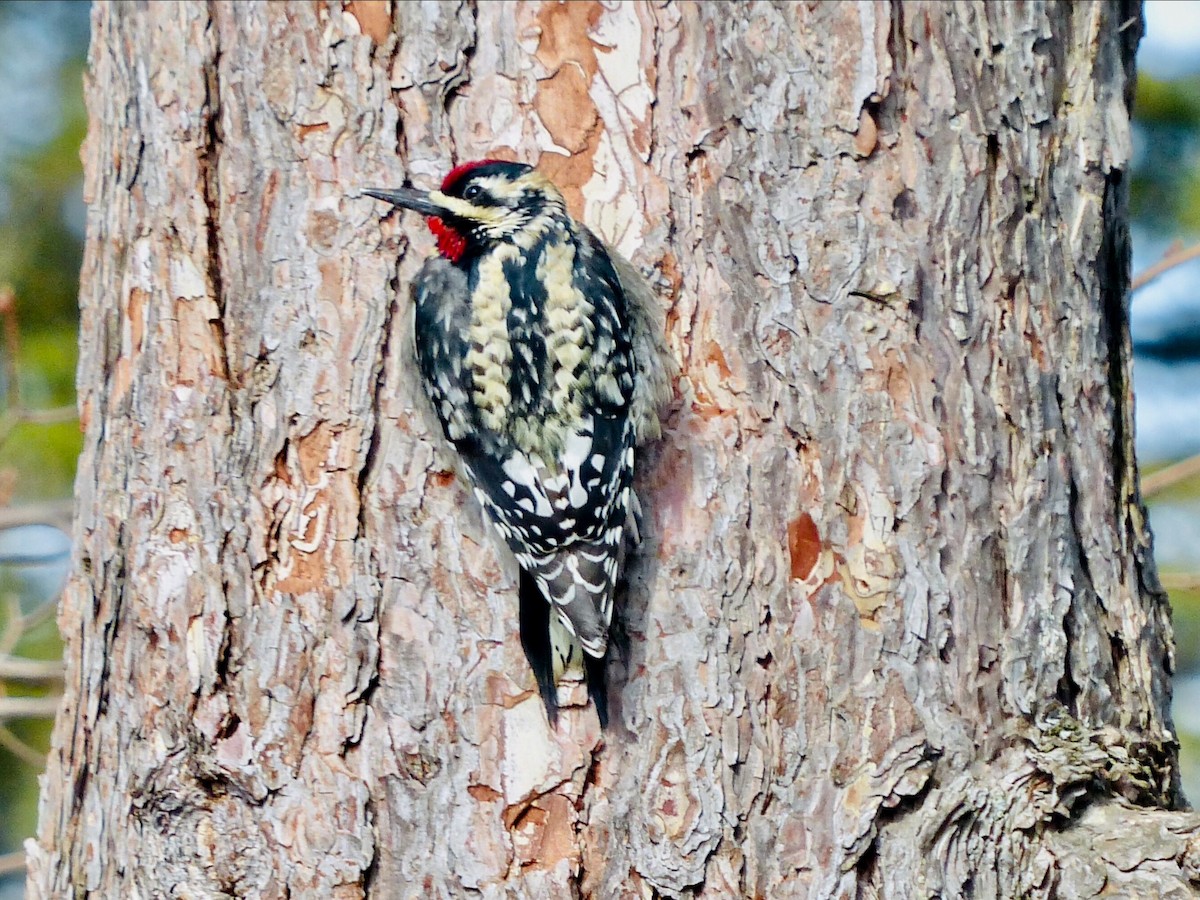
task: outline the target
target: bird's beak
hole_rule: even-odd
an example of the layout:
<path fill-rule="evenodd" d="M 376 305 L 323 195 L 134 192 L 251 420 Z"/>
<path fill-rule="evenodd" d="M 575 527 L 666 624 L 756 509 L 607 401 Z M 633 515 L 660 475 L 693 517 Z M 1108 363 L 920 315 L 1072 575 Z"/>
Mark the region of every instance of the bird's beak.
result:
<path fill-rule="evenodd" d="M 389 189 L 363 189 L 363 194 L 418 213 L 425 216 L 436 216 L 443 215 L 445 211 L 430 200 L 428 192 L 409 188 Z"/>

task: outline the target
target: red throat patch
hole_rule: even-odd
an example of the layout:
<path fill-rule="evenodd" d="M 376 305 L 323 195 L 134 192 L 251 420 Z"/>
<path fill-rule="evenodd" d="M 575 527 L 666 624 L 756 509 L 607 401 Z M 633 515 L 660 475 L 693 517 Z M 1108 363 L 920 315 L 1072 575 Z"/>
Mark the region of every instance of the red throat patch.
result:
<path fill-rule="evenodd" d="M 466 238 L 439 217 L 427 217 L 427 223 L 428 227 L 435 237 L 439 253 L 451 262 L 456 263 L 462 258 L 466 248 Z"/>
<path fill-rule="evenodd" d="M 438 217 L 428 217 L 427 223 L 436 240 L 439 253 L 445 258 L 455 263 L 459 262 L 466 250 L 466 238 L 457 230 Z M 494 159 L 486 159 L 462 163 L 451 170 L 444 179 L 441 185 L 441 191 L 445 193 L 474 170 L 487 165 L 507 161 Z"/>

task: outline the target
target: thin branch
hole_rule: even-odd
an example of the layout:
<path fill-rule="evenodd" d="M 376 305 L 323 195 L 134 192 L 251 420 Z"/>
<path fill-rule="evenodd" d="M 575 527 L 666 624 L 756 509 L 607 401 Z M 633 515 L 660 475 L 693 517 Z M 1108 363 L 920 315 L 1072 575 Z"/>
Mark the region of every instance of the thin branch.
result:
<path fill-rule="evenodd" d="M 1 360 L 5 392 L 3 414 L 0 418 L 0 443 L 5 442 L 17 425 L 24 423 L 39 425 L 54 424 L 73 421 L 77 418 L 77 410 L 73 405 L 39 410 L 25 408 L 21 395 L 19 366 L 20 348 L 20 330 L 17 315 L 16 296 L 11 286 L 0 286 L 0 340 L 2 344 Z"/>
<path fill-rule="evenodd" d="M 4 365 L 6 384 L 6 404 L 9 410 L 19 409 L 21 405 L 19 386 L 18 360 L 19 356 L 19 328 L 16 316 L 16 297 L 12 286 L 6 285 L 0 288 L 0 316 L 3 320 L 4 357 Z"/>
<path fill-rule="evenodd" d="M 22 610 L 19 597 L 14 594 L 8 594 L 3 599 L 6 608 L 5 625 L 0 634 L 0 659 L 16 659 L 12 652 L 23 637 L 53 615 L 58 609 L 57 598 L 43 602 L 27 613 Z"/>
<path fill-rule="evenodd" d="M 7 728 L 0 725 L 0 746 L 7 750 L 31 767 L 41 772 L 45 767 L 46 759 L 43 753 L 23 741 Z"/>
<path fill-rule="evenodd" d="M 1131 284 L 1131 290 L 1135 291 L 1145 286 L 1166 272 L 1193 259 L 1200 257 L 1200 243 L 1187 248 L 1177 243 L 1167 253 L 1162 259 L 1147 268 L 1133 278 Z"/>
<path fill-rule="evenodd" d="M 1144 500 L 1150 498 L 1183 481 L 1200 474 L 1200 453 L 1167 467 L 1143 478 L 1142 483 L 1142 492 Z"/>
<path fill-rule="evenodd" d="M 1164 588 L 1170 591 L 1200 590 L 1200 573 L 1165 573 L 1160 575 L 1160 579 Z"/>
<path fill-rule="evenodd" d="M 22 613 L 20 620 L 20 625 L 23 634 L 29 632 L 56 614 L 58 607 L 58 596 L 42 603 L 27 613 Z"/>
<path fill-rule="evenodd" d="M 37 660 L 5 655 L 0 657 L 0 680 L 9 680 L 39 682 L 44 681 L 60 681 L 63 675 L 64 667 L 61 660 Z"/>
<path fill-rule="evenodd" d="M 66 423 L 77 420 L 78 414 L 75 405 L 68 405 L 45 409 L 19 409 L 18 414 L 20 422 L 39 425 Z"/>
<path fill-rule="evenodd" d="M 25 855 L 23 851 L 15 851 L 15 852 L 4 854 L 0 854 L 0 876 L 18 873 L 24 870 L 26 866 Z"/>
<path fill-rule="evenodd" d="M 28 628 L 25 624 L 19 596 L 8 592 L 3 598 L 5 609 L 5 625 L 3 630 L 0 634 L 0 653 L 7 655 L 12 652 Z"/>
<path fill-rule="evenodd" d="M 29 504 L 14 507 L 0 508 L 0 529 L 39 524 L 51 525 L 69 533 L 73 512 L 73 500 L 64 500 Z"/>
<path fill-rule="evenodd" d="M 15 718 L 41 718 L 54 716 L 58 709 L 62 695 L 52 695 L 44 697 L 0 697 L 0 721 Z"/>

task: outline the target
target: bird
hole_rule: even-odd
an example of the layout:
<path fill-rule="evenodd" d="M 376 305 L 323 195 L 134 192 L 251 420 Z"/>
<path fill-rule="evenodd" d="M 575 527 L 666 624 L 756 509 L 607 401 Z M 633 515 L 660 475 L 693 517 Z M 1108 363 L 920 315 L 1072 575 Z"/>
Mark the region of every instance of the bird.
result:
<path fill-rule="evenodd" d="M 485 159 L 454 166 L 436 190 L 370 188 L 361 193 L 424 217 L 438 247 L 411 282 L 416 363 L 421 382 L 444 435 L 457 454 L 460 471 L 498 534 L 517 560 L 520 640 L 552 728 L 558 721 L 557 685 L 564 675 L 583 676 L 602 728 L 609 727 L 606 663 L 616 590 L 628 542 L 636 541 L 640 508 L 632 486 L 639 447 L 661 435 L 661 414 L 669 399 L 674 368 L 666 349 L 663 320 L 655 293 L 634 266 L 568 213 L 562 192 L 539 170 L 521 162 Z"/>

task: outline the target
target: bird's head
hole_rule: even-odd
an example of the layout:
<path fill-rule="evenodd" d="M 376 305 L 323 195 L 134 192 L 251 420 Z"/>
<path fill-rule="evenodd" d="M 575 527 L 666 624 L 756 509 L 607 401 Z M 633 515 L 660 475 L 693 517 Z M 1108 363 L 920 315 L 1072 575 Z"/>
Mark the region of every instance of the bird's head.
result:
<path fill-rule="evenodd" d="M 482 160 L 459 165 L 446 176 L 439 190 L 423 191 L 411 188 L 363 190 L 364 194 L 422 214 L 436 239 L 440 254 L 455 263 L 491 244 L 503 241 L 520 241 L 523 235 L 535 235 L 544 230 L 549 220 L 565 212 L 562 195 L 547 179 L 527 164 L 495 160 Z"/>

